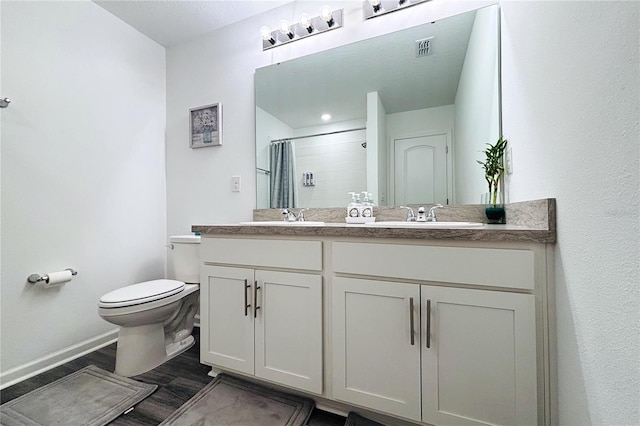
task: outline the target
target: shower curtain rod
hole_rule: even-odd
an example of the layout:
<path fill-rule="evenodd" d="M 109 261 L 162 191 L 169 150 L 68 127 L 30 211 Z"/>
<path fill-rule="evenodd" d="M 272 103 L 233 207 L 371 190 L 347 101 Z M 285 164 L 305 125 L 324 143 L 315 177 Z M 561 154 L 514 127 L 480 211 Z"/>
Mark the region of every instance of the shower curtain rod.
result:
<path fill-rule="evenodd" d="M 314 134 L 302 136 L 286 138 L 271 140 L 271 144 L 275 144 L 280 143 L 287 141 L 307 138 L 321 136 L 337 134 L 342 133 L 362 130 L 366 130 L 366 127 L 362 127 L 356 128 L 351 129 L 341 130 L 331 132 Z"/>

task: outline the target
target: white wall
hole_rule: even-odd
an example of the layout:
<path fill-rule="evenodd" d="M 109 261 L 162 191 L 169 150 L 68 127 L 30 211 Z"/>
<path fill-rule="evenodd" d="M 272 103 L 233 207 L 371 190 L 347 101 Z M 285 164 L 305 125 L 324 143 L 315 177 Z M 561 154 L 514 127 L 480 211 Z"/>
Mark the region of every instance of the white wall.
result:
<path fill-rule="evenodd" d="M 640 69 L 639 64 L 640 2 L 504 2 L 503 7 L 502 31 L 503 77 L 503 127 L 513 146 L 514 172 L 510 180 L 510 197 L 515 201 L 545 197 L 557 197 L 558 217 L 558 241 L 555 249 L 559 402 L 559 423 L 563 425 L 639 425 L 640 419 L 639 284 L 639 165 Z"/>
<path fill-rule="evenodd" d="M 113 289 L 136 281 L 162 277 L 164 273 L 166 216 L 165 211 L 164 135 L 165 113 L 165 58 L 164 49 L 91 2 L 22 2 L 2 1 L 0 5 L 2 50 L 2 95 L 14 99 L 9 108 L 0 110 L 2 126 L 1 167 L 2 268 L 1 275 L 1 368 L 3 380 L 26 364 L 117 328 L 99 318 L 96 304 L 101 295 Z M 75 267 L 79 275 L 61 288 L 45 290 L 27 283 L 28 274 L 60 270 Z"/>
<path fill-rule="evenodd" d="M 455 202 L 462 204 L 479 204 L 481 194 L 489 191 L 482 169 L 475 160 L 484 160 L 483 151 L 488 143 L 494 144 L 500 137 L 497 113 L 499 109 L 498 91 L 497 87 L 499 83 L 498 61 L 486 58 L 498 58 L 498 14 L 494 8 L 486 8 L 478 11 L 475 18 L 455 99 Z"/>

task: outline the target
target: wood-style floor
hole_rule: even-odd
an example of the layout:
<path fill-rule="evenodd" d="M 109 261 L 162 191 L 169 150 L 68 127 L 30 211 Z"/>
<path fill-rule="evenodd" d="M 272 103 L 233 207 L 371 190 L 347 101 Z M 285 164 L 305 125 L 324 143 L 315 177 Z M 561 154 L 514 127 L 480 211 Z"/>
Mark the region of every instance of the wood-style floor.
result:
<path fill-rule="evenodd" d="M 158 385 L 158 389 L 135 407 L 133 411 L 114 420 L 110 425 L 117 426 L 142 425 L 157 425 L 165 419 L 213 379 L 208 374 L 210 367 L 199 363 L 199 336 L 197 327 L 193 334 L 196 339 L 196 343 L 191 349 L 160 366 L 146 373 L 131 378 L 141 382 L 154 384 Z M 108 371 L 114 371 L 115 365 L 116 343 L 108 346 L 2 390 L 0 394 L 0 402 L 4 403 L 83 368 L 89 365 L 93 365 Z M 343 426 L 346 419 L 341 416 L 315 409 L 308 423 L 309 426 Z"/>

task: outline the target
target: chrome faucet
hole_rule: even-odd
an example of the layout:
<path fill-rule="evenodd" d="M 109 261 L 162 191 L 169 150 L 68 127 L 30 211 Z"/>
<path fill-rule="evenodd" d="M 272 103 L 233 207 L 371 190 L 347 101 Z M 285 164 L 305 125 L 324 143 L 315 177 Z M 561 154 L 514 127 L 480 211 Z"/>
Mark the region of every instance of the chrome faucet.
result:
<path fill-rule="evenodd" d="M 406 209 L 407 211 L 407 216 L 406 221 L 409 222 L 414 222 L 416 221 L 416 217 L 412 208 L 410 207 L 404 206 L 400 206 L 401 209 Z"/>
<path fill-rule="evenodd" d="M 436 211 L 436 209 L 440 208 L 444 208 L 442 204 L 437 204 L 435 205 L 429 209 L 426 220 L 428 222 L 437 222 Z"/>
<path fill-rule="evenodd" d="M 284 216 L 283 220 L 286 222 L 294 222 L 296 221 L 301 222 L 305 221 L 304 213 L 303 212 L 309 208 L 304 208 L 299 210 L 298 214 L 297 215 L 290 209 L 286 208 L 281 211 Z"/>

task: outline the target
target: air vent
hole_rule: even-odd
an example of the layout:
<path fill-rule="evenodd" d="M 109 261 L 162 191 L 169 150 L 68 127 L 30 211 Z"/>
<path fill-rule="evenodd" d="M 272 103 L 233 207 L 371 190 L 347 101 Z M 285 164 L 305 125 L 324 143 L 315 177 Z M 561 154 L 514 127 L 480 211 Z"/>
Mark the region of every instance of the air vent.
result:
<path fill-rule="evenodd" d="M 423 39 L 415 41 L 415 52 L 416 58 L 423 57 L 431 54 L 433 45 L 433 37 Z"/>

